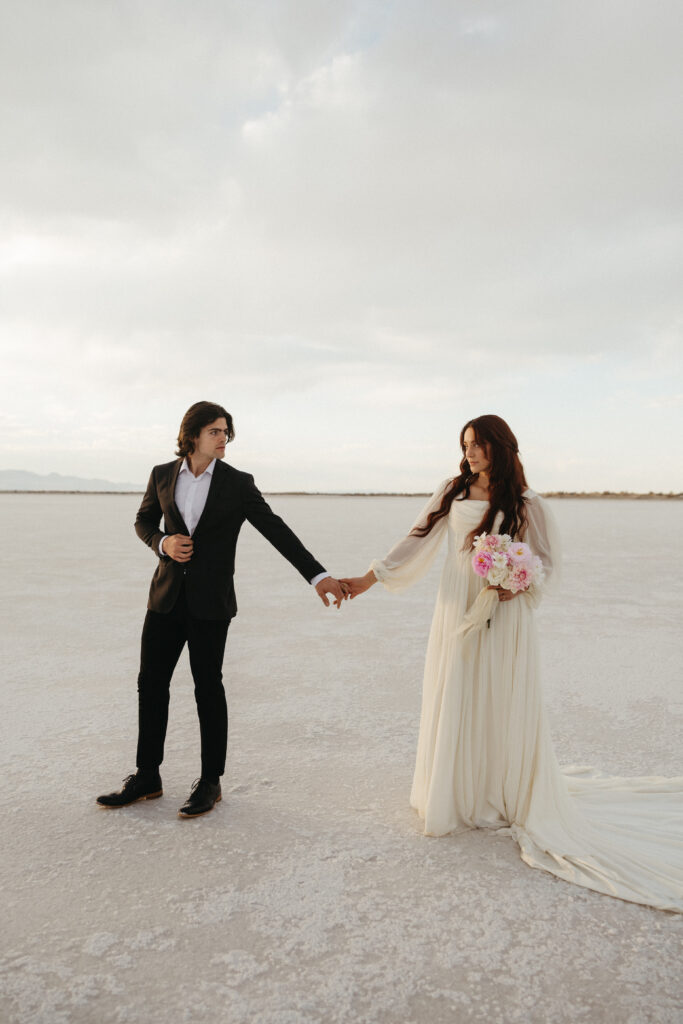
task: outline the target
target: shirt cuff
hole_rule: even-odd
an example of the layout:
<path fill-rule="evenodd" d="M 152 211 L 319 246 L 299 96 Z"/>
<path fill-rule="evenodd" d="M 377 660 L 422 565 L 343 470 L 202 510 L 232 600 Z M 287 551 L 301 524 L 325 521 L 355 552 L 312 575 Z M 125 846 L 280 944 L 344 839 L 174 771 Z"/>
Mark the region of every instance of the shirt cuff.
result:
<path fill-rule="evenodd" d="M 311 585 L 315 586 L 324 579 L 329 578 L 331 574 L 325 571 L 318 574 L 311 579 Z"/>
<path fill-rule="evenodd" d="M 164 556 L 165 554 L 163 550 L 163 545 L 164 541 L 168 535 L 163 535 L 159 542 L 158 548 L 159 556 Z"/>

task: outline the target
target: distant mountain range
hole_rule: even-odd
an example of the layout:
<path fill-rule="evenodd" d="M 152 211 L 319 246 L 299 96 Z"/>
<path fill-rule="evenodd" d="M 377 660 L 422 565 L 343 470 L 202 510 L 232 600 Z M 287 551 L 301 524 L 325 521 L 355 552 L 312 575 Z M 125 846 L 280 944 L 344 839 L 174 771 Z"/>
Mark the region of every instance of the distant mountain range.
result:
<path fill-rule="evenodd" d="M 145 486 L 141 484 L 111 482 L 107 480 L 83 478 L 52 473 L 44 475 L 22 470 L 0 470 L 0 491 L 58 491 L 137 492 L 144 492 Z"/>

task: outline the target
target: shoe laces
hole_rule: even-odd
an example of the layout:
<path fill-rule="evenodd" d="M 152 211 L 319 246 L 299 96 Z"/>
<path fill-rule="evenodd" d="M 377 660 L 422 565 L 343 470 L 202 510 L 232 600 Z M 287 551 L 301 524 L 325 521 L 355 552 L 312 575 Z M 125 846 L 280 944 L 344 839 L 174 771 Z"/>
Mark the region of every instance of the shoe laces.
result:
<path fill-rule="evenodd" d="M 211 789 L 215 788 L 215 784 L 206 779 L 200 778 L 196 779 L 193 783 L 191 787 L 191 795 L 198 791 L 202 790 L 204 787 L 207 791 L 207 796 Z"/>

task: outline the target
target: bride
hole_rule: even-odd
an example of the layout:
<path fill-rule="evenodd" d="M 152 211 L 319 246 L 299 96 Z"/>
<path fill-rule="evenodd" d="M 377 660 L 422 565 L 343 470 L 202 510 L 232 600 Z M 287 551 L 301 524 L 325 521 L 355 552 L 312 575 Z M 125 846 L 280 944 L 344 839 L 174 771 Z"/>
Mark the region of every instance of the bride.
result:
<path fill-rule="evenodd" d="M 459 436 L 463 455 L 459 475 L 441 483 L 408 534 L 381 560 L 374 560 L 365 576 L 342 580 L 353 599 L 380 581 L 387 590 L 401 592 L 426 574 L 445 537 L 448 546 L 429 639 L 424 674 L 421 717 L 411 803 L 424 822 L 425 835 L 437 836 L 479 827 L 504 829 L 516 839 L 525 862 L 569 881 L 622 899 L 683 913 L 683 779 L 607 777 L 587 769 L 558 767 L 543 707 L 534 611 L 544 593 L 556 585 L 561 561 L 558 532 L 547 502 L 527 487 L 516 439 L 505 420 L 491 414 L 468 421 Z M 506 533 L 527 543 L 545 566 L 545 583 L 515 594 L 496 587 L 498 599 L 487 626 L 463 636 L 463 619 L 486 584 L 470 567 L 475 534 Z"/>

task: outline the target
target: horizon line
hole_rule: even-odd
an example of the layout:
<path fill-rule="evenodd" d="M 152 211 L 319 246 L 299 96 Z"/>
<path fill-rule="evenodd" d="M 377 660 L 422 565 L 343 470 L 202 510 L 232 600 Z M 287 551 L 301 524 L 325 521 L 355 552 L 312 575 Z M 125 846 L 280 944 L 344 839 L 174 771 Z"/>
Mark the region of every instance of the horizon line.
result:
<path fill-rule="evenodd" d="M 666 499 L 683 500 L 683 492 L 658 492 L 654 491 L 644 492 L 616 491 L 544 491 L 539 493 L 541 497 L 565 499 L 569 498 L 592 499 L 601 498 L 624 499 Z M 275 497 L 286 496 L 333 497 L 430 497 L 431 492 L 413 491 L 289 491 L 262 491 L 266 495 Z M 71 495 L 143 495 L 145 490 L 90 489 L 86 490 L 72 489 L 20 489 L 0 488 L 0 494 Z"/>

